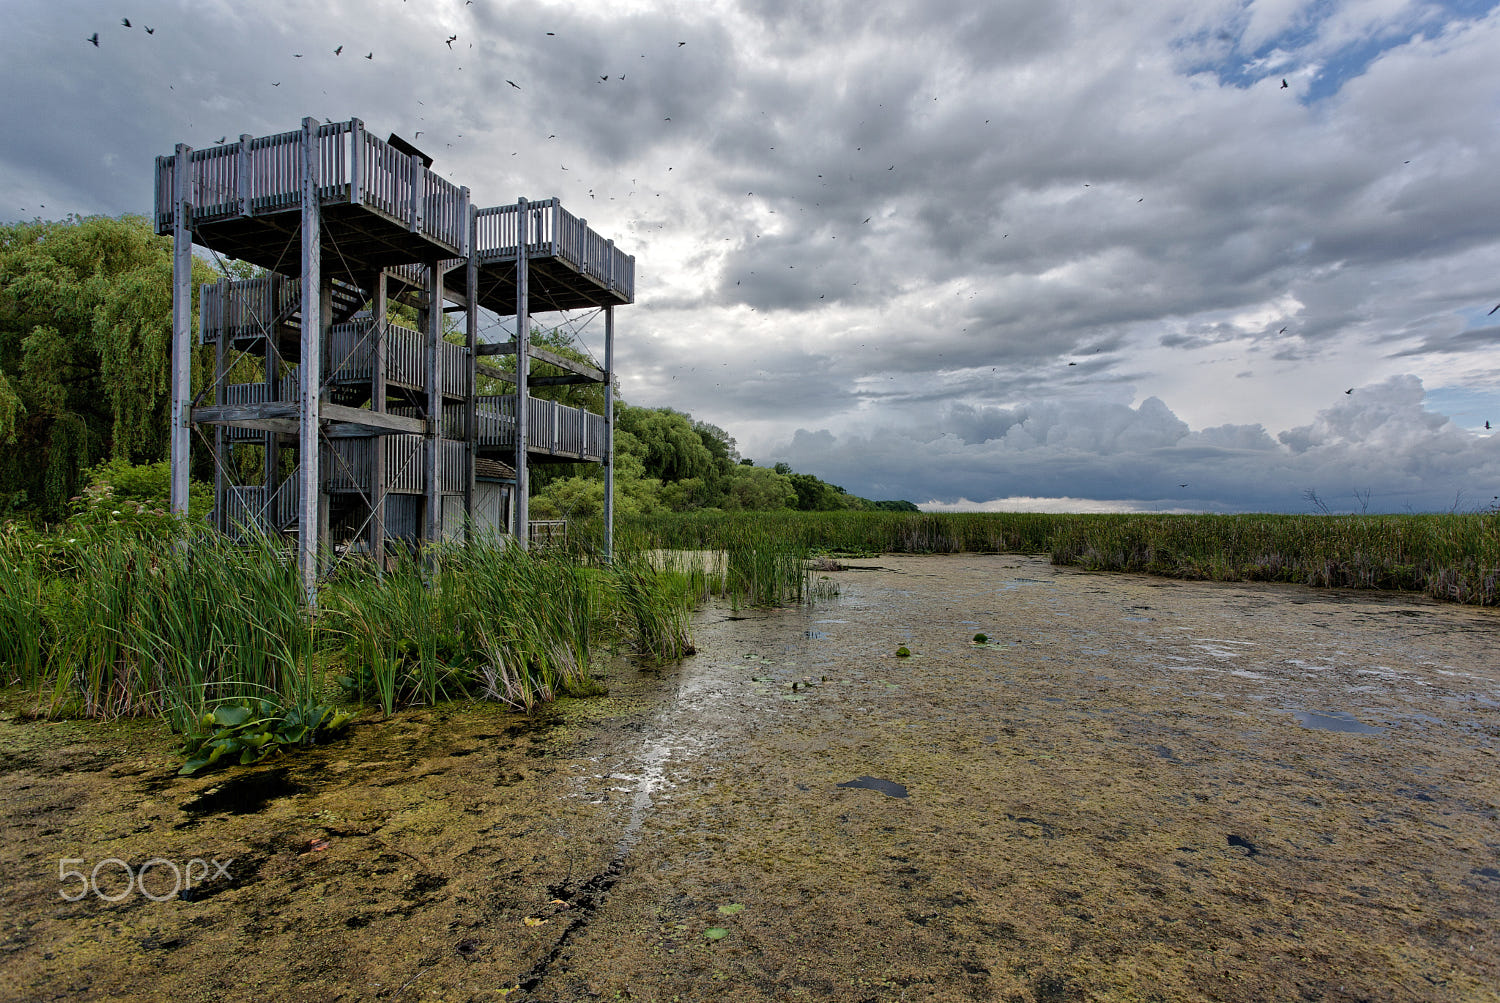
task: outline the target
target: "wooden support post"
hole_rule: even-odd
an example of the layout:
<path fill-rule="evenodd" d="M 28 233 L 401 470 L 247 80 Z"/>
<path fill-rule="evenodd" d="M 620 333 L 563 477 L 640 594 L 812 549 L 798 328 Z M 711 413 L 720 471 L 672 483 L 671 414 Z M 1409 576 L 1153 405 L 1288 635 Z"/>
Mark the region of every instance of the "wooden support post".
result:
<path fill-rule="evenodd" d="M 191 147 L 178 143 L 175 153 L 173 203 L 174 242 L 173 269 L 171 375 L 171 423 L 169 433 L 170 479 L 170 508 L 174 515 L 187 516 L 190 455 L 191 360 L 191 275 L 192 259 L 190 169 Z"/>
<path fill-rule="evenodd" d="M 371 390 L 371 410 L 377 413 L 385 413 L 387 404 L 387 276 L 383 269 L 377 272 L 371 284 L 373 298 L 371 308 L 374 339 Z M 385 437 L 376 437 L 372 443 L 371 498 L 371 513 L 368 545 L 378 576 L 383 576 L 385 569 L 385 506 L 386 486 Z"/>
<path fill-rule="evenodd" d="M 418 232 L 420 228 L 421 189 L 424 184 L 424 176 L 425 168 L 420 156 L 413 154 L 409 156 L 409 169 L 410 185 L 409 228 L 411 232 Z"/>
<path fill-rule="evenodd" d="M 331 500 L 326 489 L 326 478 L 322 477 L 320 469 L 319 483 L 320 487 L 318 502 L 318 551 L 320 564 L 327 561 L 332 554 L 331 519 Z M 319 340 L 320 352 L 329 345 L 333 313 L 333 295 L 332 276 L 321 275 L 319 285 Z M 319 390 L 319 429 L 323 421 L 324 394 Z M 321 433 L 318 446 L 321 462 Z M 335 360 L 330 359 L 328 364 L 332 365 Z M 320 373 L 322 360 L 320 356 Z"/>
<path fill-rule="evenodd" d="M 303 119 L 301 179 L 301 297 L 299 427 L 299 496 L 298 559 L 302 585 L 308 606 L 316 609 L 318 575 L 320 571 L 318 545 L 321 494 L 319 414 L 321 374 L 321 222 L 317 168 L 317 120 L 309 117 Z"/>
<path fill-rule="evenodd" d="M 360 119 L 351 117 L 349 134 L 350 148 L 350 184 L 349 201 L 351 205 L 362 205 L 364 196 L 363 167 L 365 155 L 365 134 L 364 125 Z"/>
<path fill-rule="evenodd" d="M 523 198 L 518 200 L 517 223 L 516 302 L 516 469 L 517 485 L 515 538 L 523 551 L 528 547 L 529 513 L 528 433 L 529 429 L 529 335 L 528 214 L 527 201 Z"/>
<path fill-rule="evenodd" d="M 478 218 L 465 187 L 464 192 L 466 232 L 466 345 L 468 352 L 467 378 L 465 389 L 464 419 L 467 465 L 464 480 L 465 540 L 469 543 L 474 527 L 474 505 L 477 447 L 477 423 L 476 404 L 477 382 L 478 293 L 479 269 L 477 253 L 478 235 Z"/>
<path fill-rule="evenodd" d="M 613 361 L 614 333 L 614 307 L 608 304 L 605 308 L 605 397 L 604 410 L 606 441 L 604 453 L 605 477 L 604 508 L 604 554 L 607 562 L 613 563 L 614 478 L 615 474 L 614 454 Z"/>
<path fill-rule="evenodd" d="M 252 168 L 251 145 L 254 137 L 249 134 L 241 134 L 239 140 L 237 176 L 239 211 L 242 216 L 249 216 L 252 212 Z"/>
<path fill-rule="evenodd" d="M 427 394 L 426 469 L 425 476 L 426 510 L 423 536 L 425 544 L 434 545 L 442 539 L 442 468 L 443 416 L 442 369 L 443 275 L 438 257 L 428 261 L 427 307 L 424 318 L 426 329 L 426 383 Z"/>
<path fill-rule="evenodd" d="M 214 525 L 221 533 L 231 529 L 227 509 L 227 487 L 225 474 L 227 433 L 224 425 L 215 425 L 214 430 Z M 221 311 L 219 328 L 215 343 L 214 393 L 212 398 L 216 404 L 225 404 L 226 351 L 223 315 L 225 311 Z M 209 325 L 208 297 L 200 291 L 199 333 L 207 332 Z M 222 296 L 221 303 L 226 301 L 232 287 L 227 279 L 218 283 Z"/>
<path fill-rule="evenodd" d="M 268 533 L 280 533 L 284 528 L 279 522 L 279 506 L 276 502 L 280 487 L 279 452 L 280 441 L 278 433 L 269 431 L 263 435 L 265 446 L 263 459 L 265 494 L 263 505 L 264 518 Z M 276 332 L 279 322 L 272 320 L 265 321 L 264 351 L 265 401 L 274 401 L 278 399 L 281 377 L 280 358 Z"/>

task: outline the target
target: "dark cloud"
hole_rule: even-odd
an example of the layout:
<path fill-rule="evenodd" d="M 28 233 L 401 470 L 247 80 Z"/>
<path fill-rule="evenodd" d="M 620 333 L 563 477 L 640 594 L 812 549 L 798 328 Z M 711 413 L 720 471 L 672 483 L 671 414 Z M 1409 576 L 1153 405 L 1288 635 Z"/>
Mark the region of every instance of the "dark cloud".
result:
<path fill-rule="evenodd" d="M 364 119 L 372 131 L 414 137 L 481 205 L 554 196 L 637 258 L 638 303 L 618 313 L 622 388 L 632 402 L 679 406 L 731 430 L 754 455 L 791 441 L 796 426 L 828 430 L 850 486 L 944 484 L 932 497 L 1005 493 L 1145 499 L 1164 507 L 1282 504 L 1283 482 L 1317 478 L 1310 456 L 1337 470 L 1350 434 L 1319 426 L 1319 401 L 1402 375 L 1500 408 L 1500 373 L 1490 361 L 1497 333 L 1480 314 L 1500 298 L 1500 237 L 1496 237 L 1500 13 L 1461 3 L 1301 5 L 1188 0 L 1085 9 L 1043 0 L 1001 3 L 742 0 L 700 5 L 388 5 L 375 16 L 360 4 L 191 5 L 143 0 L 131 18 L 156 25 L 155 36 L 118 28 L 119 12 L 95 0 L 63 5 L 18 0 L 0 37 L 2 218 L 151 210 L 151 159 L 178 143 L 294 129 L 302 116 Z M 1432 443 L 1430 482 L 1449 484 L 1474 473 L 1466 447 L 1448 452 Z M 914 481 L 880 459 L 895 442 L 928 479 Z M 1248 457 L 1268 464 L 1265 489 L 1236 479 Z M 990 469 L 990 451 L 1017 461 L 1016 469 Z M 1167 468 L 1189 459 L 1203 471 L 1189 478 Z M 924 451 L 954 460 L 931 471 Z M 868 447 L 870 464 L 843 458 Z"/>

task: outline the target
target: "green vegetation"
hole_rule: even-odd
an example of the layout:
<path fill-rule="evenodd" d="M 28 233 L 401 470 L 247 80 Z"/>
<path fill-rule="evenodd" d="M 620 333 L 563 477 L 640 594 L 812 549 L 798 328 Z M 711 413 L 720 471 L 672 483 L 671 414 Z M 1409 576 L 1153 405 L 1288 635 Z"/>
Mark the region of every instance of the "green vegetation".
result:
<path fill-rule="evenodd" d="M 141 463 L 164 459 L 168 428 L 172 243 L 154 235 L 146 218 L 126 216 L 118 218 L 93 217 L 0 226 L 0 512 L 25 512 L 49 521 L 61 519 L 91 465 L 108 458 Z M 194 380 L 202 380 L 211 364 L 211 350 L 193 345 Z M 209 264 L 194 258 L 194 286 L 216 278 Z"/>
<path fill-rule="evenodd" d="M 1500 605 L 1500 512 L 1371 516 L 1261 515 L 916 514 L 878 511 L 727 513 L 698 512 L 631 518 L 616 534 L 640 548 L 719 549 L 737 540 L 767 540 L 800 552 L 836 554 L 1002 552 L 1050 555 L 1054 563 L 1101 571 L 1129 571 L 1189 579 L 1288 582 L 1314 586 L 1387 589 L 1421 592 L 1440 599 L 1475 605 Z"/>

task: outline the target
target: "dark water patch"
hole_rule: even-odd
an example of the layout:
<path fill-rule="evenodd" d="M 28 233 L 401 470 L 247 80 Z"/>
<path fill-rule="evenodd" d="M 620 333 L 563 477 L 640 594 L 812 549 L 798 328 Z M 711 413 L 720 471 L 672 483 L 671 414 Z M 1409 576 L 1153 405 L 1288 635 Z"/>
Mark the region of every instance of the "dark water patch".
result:
<path fill-rule="evenodd" d="M 1153 750 L 1159 758 L 1176 763 L 1181 762 L 1170 747 L 1163 745 L 1155 745 Z"/>
<path fill-rule="evenodd" d="M 1053 697 L 1045 697 L 1042 699 L 1046 702 L 1055 703 L 1060 703 L 1064 702 L 1063 698 Z"/>
<path fill-rule="evenodd" d="M 1471 869 L 1470 873 L 1485 880 L 1496 881 L 1500 881 L 1500 869 L 1492 867 L 1479 868 Z"/>
<path fill-rule="evenodd" d="M 1358 734 L 1378 734 L 1382 732 L 1382 728 L 1360 722 L 1347 713 L 1339 712 L 1318 712 L 1297 710 L 1291 712 L 1301 725 L 1307 728 Z"/>
<path fill-rule="evenodd" d="M 1237 835 L 1231 834 L 1227 836 L 1227 846 L 1243 848 L 1247 851 L 1245 857 L 1252 857 L 1258 854 L 1258 848 L 1254 843 L 1247 839 Z"/>
<path fill-rule="evenodd" d="M 896 798 L 907 798 L 909 795 L 906 787 L 888 780 L 866 776 L 862 776 L 854 780 L 837 784 L 838 788 L 866 789 L 878 791 L 888 796 Z"/>
<path fill-rule="evenodd" d="M 181 810 L 192 815 L 203 815 L 224 813 L 238 815 L 257 813 L 273 801 L 303 793 L 308 789 L 303 785 L 288 779 L 286 766 L 233 777 L 214 787 L 209 788 L 195 798 L 180 805 Z"/>

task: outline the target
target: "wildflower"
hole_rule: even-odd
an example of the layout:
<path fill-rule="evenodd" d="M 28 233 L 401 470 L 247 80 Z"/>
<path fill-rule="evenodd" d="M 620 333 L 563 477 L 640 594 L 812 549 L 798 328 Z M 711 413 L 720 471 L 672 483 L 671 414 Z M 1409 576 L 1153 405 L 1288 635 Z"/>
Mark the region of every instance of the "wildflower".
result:
<path fill-rule="evenodd" d="M 118 516 L 122 514 L 120 510 L 113 510 L 111 514 L 114 516 Z"/>

